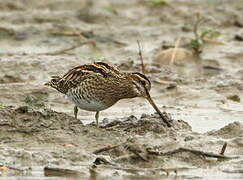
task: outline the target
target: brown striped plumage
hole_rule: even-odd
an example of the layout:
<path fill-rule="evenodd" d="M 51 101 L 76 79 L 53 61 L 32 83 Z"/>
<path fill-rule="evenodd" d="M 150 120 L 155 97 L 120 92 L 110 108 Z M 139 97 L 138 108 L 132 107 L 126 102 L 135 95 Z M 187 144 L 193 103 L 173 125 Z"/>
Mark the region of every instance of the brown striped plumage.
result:
<path fill-rule="evenodd" d="M 121 99 L 139 97 L 143 97 L 149 100 L 149 101 L 159 114 L 169 127 L 170 126 L 169 122 L 162 114 L 152 100 L 149 94 L 149 90 L 151 89 L 151 84 L 148 78 L 144 75 L 140 73 L 125 73 L 121 72 L 115 67 L 102 62 L 95 62 L 97 63 L 81 65 L 74 68 L 69 71 L 61 77 L 57 76 L 53 76 L 51 80 L 44 85 L 50 86 L 56 89 L 60 92 L 66 95 L 75 104 L 74 113 L 76 118 L 77 116 L 78 108 L 90 111 L 96 111 L 96 122 L 98 127 L 98 121 L 99 111 L 106 109 L 113 105 Z"/>

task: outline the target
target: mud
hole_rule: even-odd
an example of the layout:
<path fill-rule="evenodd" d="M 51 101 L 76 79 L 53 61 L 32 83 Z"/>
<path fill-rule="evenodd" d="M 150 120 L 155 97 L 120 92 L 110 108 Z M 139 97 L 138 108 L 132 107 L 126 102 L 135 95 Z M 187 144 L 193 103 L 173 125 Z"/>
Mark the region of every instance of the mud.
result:
<path fill-rule="evenodd" d="M 0 165 L 0 179 L 65 179 L 64 174 L 47 177 L 44 167 L 56 167 L 79 171 L 73 179 L 118 179 L 163 179 L 176 177 L 184 179 L 242 179 L 243 129 L 242 121 L 243 109 L 242 99 L 243 79 L 242 57 L 243 48 L 242 35 L 243 5 L 241 1 L 220 0 L 212 1 L 197 1 L 175 0 L 162 1 L 146 0 L 117 1 L 113 0 L 88 1 L 84 0 L 22 1 L 5 0 L 0 2 L 0 123 Z M 152 80 L 151 95 L 162 111 L 166 111 L 173 121 L 174 128 L 169 129 L 163 124 L 151 106 L 142 98 L 123 100 L 112 107 L 100 113 L 101 129 L 94 126 L 94 113 L 80 110 L 76 121 L 73 117 L 73 105 L 59 93 L 42 85 L 53 75 L 61 75 L 74 66 L 99 60 L 114 64 L 123 71 L 141 71 L 137 40 L 140 41 L 147 76 Z M 197 155 L 187 151 L 159 156 L 149 154 L 148 149 L 164 153 L 181 148 L 185 148 L 218 154 L 226 141 L 227 145 L 225 155 L 231 158 L 223 159 Z M 195 55 L 192 44 L 195 33 L 193 28 L 198 14 L 205 20 L 198 30 L 200 36 L 204 34 L 205 39 L 201 40 L 200 55 Z M 106 167 L 104 162 L 93 167 L 96 159 L 102 157 L 111 162 L 111 167 Z M 115 148 L 96 154 L 92 153 L 102 148 L 114 145 L 120 145 Z M 163 168 L 167 171 L 152 170 L 150 168 Z M 61 50 L 80 45 L 68 51 Z M 141 156 L 133 152 L 138 152 Z"/>
<path fill-rule="evenodd" d="M 106 174 L 111 174 L 115 173 L 117 177 L 124 178 L 132 178 L 135 174 L 149 178 L 159 178 L 166 177 L 167 172 L 171 177 L 176 176 L 174 172 L 175 170 L 178 177 L 183 177 L 183 173 L 197 170 L 197 172 L 207 167 L 214 168 L 220 168 L 219 172 L 232 171 L 227 165 L 235 166 L 232 172 L 240 171 L 242 167 L 242 134 L 242 124 L 238 122 L 233 123 L 217 131 L 210 132 L 206 134 L 201 134 L 193 132 L 190 125 L 184 121 L 180 120 L 172 120 L 173 128 L 166 127 L 157 114 L 147 115 L 143 115 L 140 119 L 133 116 L 127 118 L 117 119 L 104 119 L 101 123 L 100 129 L 93 125 L 88 125 L 84 126 L 80 121 L 66 114 L 53 111 L 49 109 L 45 109 L 35 110 L 27 106 L 17 108 L 11 107 L 2 107 L 0 111 L 1 140 L 1 144 L 0 148 L 2 165 L 6 166 L 8 170 L 2 170 L 4 177 L 19 175 L 29 177 L 38 177 L 37 171 L 43 172 L 43 167 L 53 167 L 64 168 L 79 171 L 73 178 L 91 178 L 94 173 L 100 178 L 108 178 Z M 226 154 L 230 155 L 229 158 L 223 159 L 197 155 L 190 152 L 178 152 L 170 154 L 167 153 L 182 147 L 186 148 L 219 154 L 224 142 L 223 138 L 227 138 L 228 145 Z M 97 163 L 97 158 L 104 158 L 113 163 L 114 167 L 103 167 L 104 162 Z M 65 173 L 60 175 L 59 172 L 58 176 L 71 178 L 74 174 Z M 152 168 L 162 168 L 167 171 L 158 171 L 154 176 Z M 101 151 L 105 147 L 120 144 L 117 147 Z M 156 155 L 156 151 L 166 153 L 163 155 Z M 56 174 L 44 172 L 48 177 Z M 98 164 L 95 169 L 92 168 L 94 164 Z M 186 178 L 190 178 L 190 174 L 186 174 Z M 18 170 L 10 169 L 10 167 L 19 169 Z M 129 169 L 118 169 L 125 167 Z M 152 151 L 155 153 L 147 153 Z"/>

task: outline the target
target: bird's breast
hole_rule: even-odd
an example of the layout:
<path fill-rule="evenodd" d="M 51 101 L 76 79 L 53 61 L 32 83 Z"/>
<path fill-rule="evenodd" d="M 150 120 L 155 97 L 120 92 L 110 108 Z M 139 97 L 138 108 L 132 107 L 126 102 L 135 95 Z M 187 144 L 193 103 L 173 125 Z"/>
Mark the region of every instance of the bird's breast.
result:
<path fill-rule="evenodd" d="M 86 95 L 82 95 L 70 92 L 66 94 L 68 98 L 69 99 L 77 106 L 81 109 L 89 111 L 101 111 L 105 109 L 106 109 L 112 105 L 108 104 L 107 104 L 99 100 L 98 99 L 91 96 Z"/>

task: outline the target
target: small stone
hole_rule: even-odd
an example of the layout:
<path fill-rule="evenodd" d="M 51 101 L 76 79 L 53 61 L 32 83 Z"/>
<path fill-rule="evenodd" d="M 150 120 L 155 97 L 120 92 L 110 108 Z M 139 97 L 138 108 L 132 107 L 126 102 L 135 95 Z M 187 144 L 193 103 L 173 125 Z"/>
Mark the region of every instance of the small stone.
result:
<path fill-rule="evenodd" d="M 192 136 L 186 136 L 184 140 L 185 141 L 190 141 L 194 139 L 194 137 Z"/>
<path fill-rule="evenodd" d="M 243 28 L 243 21 L 236 20 L 234 23 L 234 25 L 238 27 Z"/>
<path fill-rule="evenodd" d="M 177 87 L 177 84 L 175 83 L 171 83 L 165 88 L 167 89 L 169 89 L 167 90 L 173 89 Z"/>
<path fill-rule="evenodd" d="M 235 40 L 239 41 L 243 41 L 243 33 L 239 34 L 236 34 L 234 38 Z"/>
<path fill-rule="evenodd" d="M 148 118 L 151 116 L 149 115 L 144 113 L 141 115 L 141 119 Z"/>
<path fill-rule="evenodd" d="M 27 113 L 28 111 L 28 106 L 22 106 L 16 109 L 16 110 L 21 113 Z"/>
<path fill-rule="evenodd" d="M 127 118 L 130 120 L 137 120 L 137 117 L 133 115 L 132 115 Z"/>

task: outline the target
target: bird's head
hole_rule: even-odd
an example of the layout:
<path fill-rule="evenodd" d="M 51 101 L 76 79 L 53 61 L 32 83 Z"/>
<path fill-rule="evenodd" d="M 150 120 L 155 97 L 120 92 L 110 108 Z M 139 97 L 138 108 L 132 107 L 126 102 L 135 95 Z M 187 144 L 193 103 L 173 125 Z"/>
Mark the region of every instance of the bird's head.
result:
<path fill-rule="evenodd" d="M 136 72 L 135 73 L 131 73 L 130 76 L 133 87 L 133 90 L 137 97 L 142 97 L 147 98 L 149 92 L 151 88 L 151 83 L 149 79 L 144 75 L 140 73 Z"/>
<path fill-rule="evenodd" d="M 162 119 L 167 125 L 169 127 L 171 127 L 172 126 L 168 120 L 168 118 L 162 114 L 158 107 L 156 105 L 151 97 L 149 92 L 151 88 L 151 83 L 149 79 L 144 75 L 140 73 L 136 72 L 130 74 L 131 81 L 133 85 L 133 90 L 136 96 L 137 97 L 141 97 L 146 98 L 153 107 L 157 112 Z"/>

